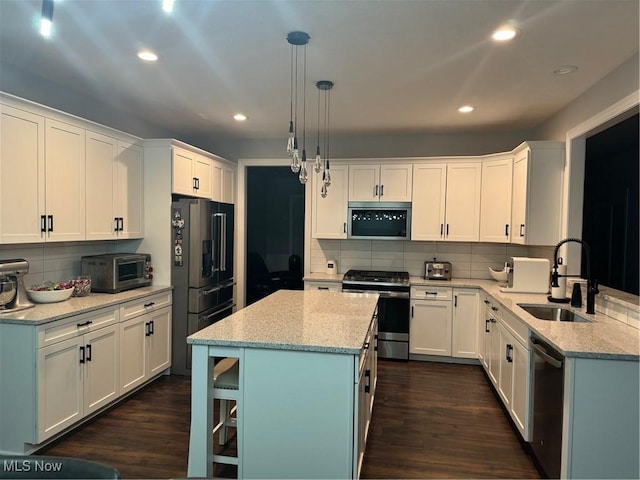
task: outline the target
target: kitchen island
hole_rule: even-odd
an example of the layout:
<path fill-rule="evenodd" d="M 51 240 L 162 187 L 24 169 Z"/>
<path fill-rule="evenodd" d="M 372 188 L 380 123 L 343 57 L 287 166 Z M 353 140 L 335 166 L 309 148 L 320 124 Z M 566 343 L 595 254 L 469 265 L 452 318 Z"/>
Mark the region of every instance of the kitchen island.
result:
<path fill-rule="evenodd" d="M 375 343 L 377 294 L 354 294 L 331 292 L 282 290 L 188 337 L 187 341 L 192 347 L 192 412 L 188 477 L 213 477 L 213 371 L 216 357 L 233 357 L 239 359 L 237 419 L 238 478 L 356 478 L 359 473 L 375 387 L 376 372 Z"/>

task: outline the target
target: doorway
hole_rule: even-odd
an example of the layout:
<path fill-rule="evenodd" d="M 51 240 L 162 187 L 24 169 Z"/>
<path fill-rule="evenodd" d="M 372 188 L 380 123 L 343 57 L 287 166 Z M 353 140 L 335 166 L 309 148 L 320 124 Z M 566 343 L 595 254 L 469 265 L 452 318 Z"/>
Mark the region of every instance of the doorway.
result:
<path fill-rule="evenodd" d="M 305 187 L 291 171 L 289 167 L 271 166 L 248 166 L 246 172 L 246 306 L 280 289 L 303 289 L 305 202 Z"/>

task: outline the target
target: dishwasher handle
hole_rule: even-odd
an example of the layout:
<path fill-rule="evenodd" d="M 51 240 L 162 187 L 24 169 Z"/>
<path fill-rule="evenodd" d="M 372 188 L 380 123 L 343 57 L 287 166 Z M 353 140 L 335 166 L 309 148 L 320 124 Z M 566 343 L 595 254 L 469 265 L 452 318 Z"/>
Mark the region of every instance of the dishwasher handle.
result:
<path fill-rule="evenodd" d="M 543 346 L 537 343 L 535 339 L 531 339 L 531 344 L 532 348 L 536 351 L 536 354 L 543 358 L 545 362 L 556 368 L 563 368 L 563 361 L 555 358 L 551 356 Z"/>

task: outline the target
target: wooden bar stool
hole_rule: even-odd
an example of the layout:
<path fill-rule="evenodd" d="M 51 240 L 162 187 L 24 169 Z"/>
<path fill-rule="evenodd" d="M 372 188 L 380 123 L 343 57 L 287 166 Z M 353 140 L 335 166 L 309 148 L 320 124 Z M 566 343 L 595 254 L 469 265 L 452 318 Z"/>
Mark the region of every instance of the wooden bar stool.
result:
<path fill-rule="evenodd" d="M 215 364 L 213 377 L 214 379 L 213 398 L 219 400 L 219 421 L 212 431 L 212 435 L 219 431 L 219 445 L 226 444 L 229 427 L 237 427 L 237 422 L 234 416 L 237 409 L 237 403 L 239 392 L 239 358 L 229 357 L 221 360 Z M 218 463 L 238 465 L 238 458 L 226 455 L 213 455 L 213 462 Z M 238 431 L 236 429 L 236 439 L 238 435 Z M 231 408 L 231 401 L 234 405 Z"/>

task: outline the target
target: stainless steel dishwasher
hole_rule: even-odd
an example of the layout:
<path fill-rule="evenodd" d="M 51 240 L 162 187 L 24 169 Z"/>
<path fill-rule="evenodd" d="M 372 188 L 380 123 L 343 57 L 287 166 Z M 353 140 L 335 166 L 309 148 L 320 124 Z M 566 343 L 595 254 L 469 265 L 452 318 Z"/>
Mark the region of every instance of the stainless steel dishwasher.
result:
<path fill-rule="evenodd" d="M 529 339 L 534 361 L 533 428 L 531 447 L 539 465 L 543 469 L 548 478 L 560 478 L 562 441 L 563 401 L 564 369 L 564 356 L 539 338 L 533 336 Z"/>

